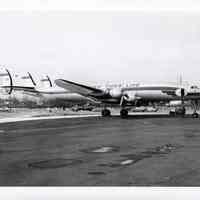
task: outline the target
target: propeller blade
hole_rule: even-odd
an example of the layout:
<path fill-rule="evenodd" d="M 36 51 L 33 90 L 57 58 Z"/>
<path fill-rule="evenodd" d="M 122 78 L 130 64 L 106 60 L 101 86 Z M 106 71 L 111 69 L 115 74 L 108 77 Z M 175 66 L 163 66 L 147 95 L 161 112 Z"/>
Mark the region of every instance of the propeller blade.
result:
<path fill-rule="evenodd" d="M 183 107 L 184 105 L 184 100 L 185 92 L 184 88 L 181 88 L 181 101 Z"/>
<path fill-rule="evenodd" d="M 123 94 L 121 97 L 120 104 L 120 106 L 123 106 L 124 102 L 126 102 L 128 100 L 129 96 L 127 94 Z"/>
<path fill-rule="evenodd" d="M 124 97 L 123 94 L 120 100 L 120 106 L 122 106 L 124 101 Z"/>

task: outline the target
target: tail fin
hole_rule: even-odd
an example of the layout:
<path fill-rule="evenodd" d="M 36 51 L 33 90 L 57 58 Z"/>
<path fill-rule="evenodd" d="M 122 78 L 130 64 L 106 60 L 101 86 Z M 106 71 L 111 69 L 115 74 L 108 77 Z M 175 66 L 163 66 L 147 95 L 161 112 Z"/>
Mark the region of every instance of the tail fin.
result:
<path fill-rule="evenodd" d="M 45 87 L 52 87 L 52 85 L 53 87 L 52 82 L 48 75 L 45 76 L 45 77 L 40 80 L 44 88 Z"/>
<path fill-rule="evenodd" d="M 28 71 L 27 74 L 20 77 L 21 79 L 19 84 L 22 85 L 21 81 L 23 81 L 23 86 L 36 86 L 36 82 L 34 80 L 32 76 Z"/>
<path fill-rule="evenodd" d="M 0 81 L 0 85 L 1 87 L 8 86 L 8 90 L 6 90 L 8 94 L 11 94 L 13 89 L 13 80 L 11 74 L 9 70 L 5 68 L 2 68 L 0 72 L 0 78 L 1 76 Z"/>
<path fill-rule="evenodd" d="M 34 86 L 36 86 L 37 85 L 32 76 L 28 71 L 28 74 Z"/>

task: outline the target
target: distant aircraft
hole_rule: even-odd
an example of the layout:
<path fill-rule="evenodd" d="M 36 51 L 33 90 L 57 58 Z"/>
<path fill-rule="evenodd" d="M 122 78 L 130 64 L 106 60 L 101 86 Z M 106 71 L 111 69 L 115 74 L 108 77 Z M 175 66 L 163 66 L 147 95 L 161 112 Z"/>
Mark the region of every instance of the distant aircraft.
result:
<path fill-rule="evenodd" d="M 140 86 L 142 85 L 131 87 L 117 87 L 110 89 L 103 90 L 88 86 L 62 79 L 58 79 L 54 81 L 58 86 L 74 93 L 77 93 L 81 95 L 92 99 L 101 102 L 105 107 L 102 111 L 102 116 L 110 116 L 111 114 L 110 110 L 106 108 L 106 105 L 111 104 L 116 104 L 120 105 L 121 109 L 120 113 L 121 117 L 128 117 L 128 109 L 125 107 L 128 105 L 136 106 L 143 105 L 147 102 L 156 102 L 163 101 L 168 102 L 174 100 L 180 100 L 182 106 L 181 111 L 184 116 L 185 112 L 184 100 L 188 100 L 192 101 L 194 110 L 192 116 L 196 118 L 199 116 L 197 112 L 197 108 L 198 100 L 200 100 L 200 89 L 196 87 L 192 86 L 191 88 L 187 89 L 183 87 L 171 86 L 149 86 L 151 85 L 145 86 Z"/>

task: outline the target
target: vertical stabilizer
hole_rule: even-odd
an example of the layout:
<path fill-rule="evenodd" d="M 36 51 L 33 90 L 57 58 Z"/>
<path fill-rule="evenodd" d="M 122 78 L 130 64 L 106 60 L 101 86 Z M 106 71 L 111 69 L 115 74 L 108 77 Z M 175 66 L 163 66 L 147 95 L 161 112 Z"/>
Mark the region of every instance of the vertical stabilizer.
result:
<path fill-rule="evenodd" d="M 8 94 L 11 94 L 13 89 L 13 80 L 11 74 L 9 70 L 5 68 L 1 68 L 0 71 L 0 86 L 3 87 L 1 86 L 6 86 L 8 87 L 6 91 Z"/>
<path fill-rule="evenodd" d="M 52 83 L 52 82 L 48 75 L 45 76 L 45 77 L 40 80 L 42 85 L 42 87 L 48 88 L 53 86 Z"/>
<path fill-rule="evenodd" d="M 27 74 L 23 75 L 22 75 L 18 78 L 21 78 L 15 81 L 17 81 L 17 85 L 19 86 L 30 87 L 35 87 L 36 86 L 36 82 L 34 80 L 32 76 L 28 71 Z"/>

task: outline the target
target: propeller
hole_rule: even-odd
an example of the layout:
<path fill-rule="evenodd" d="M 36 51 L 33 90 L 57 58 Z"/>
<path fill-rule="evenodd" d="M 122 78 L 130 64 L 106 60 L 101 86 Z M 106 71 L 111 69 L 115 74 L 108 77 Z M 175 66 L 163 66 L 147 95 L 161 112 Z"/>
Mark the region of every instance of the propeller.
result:
<path fill-rule="evenodd" d="M 128 94 L 123 94 L 121 97 L 120 102 L 120 106 L 123 106 L 125 101 L 129 98 Z"/>
<path fill-rule="evenodd" d="M 184 98 L 186 94 L 185 93 L 185 89 L 183 88 L 181 88 L 181 106 L 184 107 Z"/>
<path fill-rule="evenodd" d="M 8 69 L 4 68 L 4 70 L 7 72 L 3 73 L 0 73 L 0 76 L 3 77 L 7 76 L 9 80 L 10 84 L 11 85 L 7 87 L 9 88 L 8 94 L 11 94 L 13 90 L 13 81 L 10 71 Z"/>
<path fill-rule="evenodd" d="M 179 82 L 180 80 L 179 86 L 180 84 L 180 88 L 178 92 L 181 98 L 181 107 L 183 108 L 184 107 L 184 103 L 185 97 L 187 94 L 187 93 L 186 89 L 182 87 L 183 84 L 182 75 L 180 75 L 180 79 Z"/>

